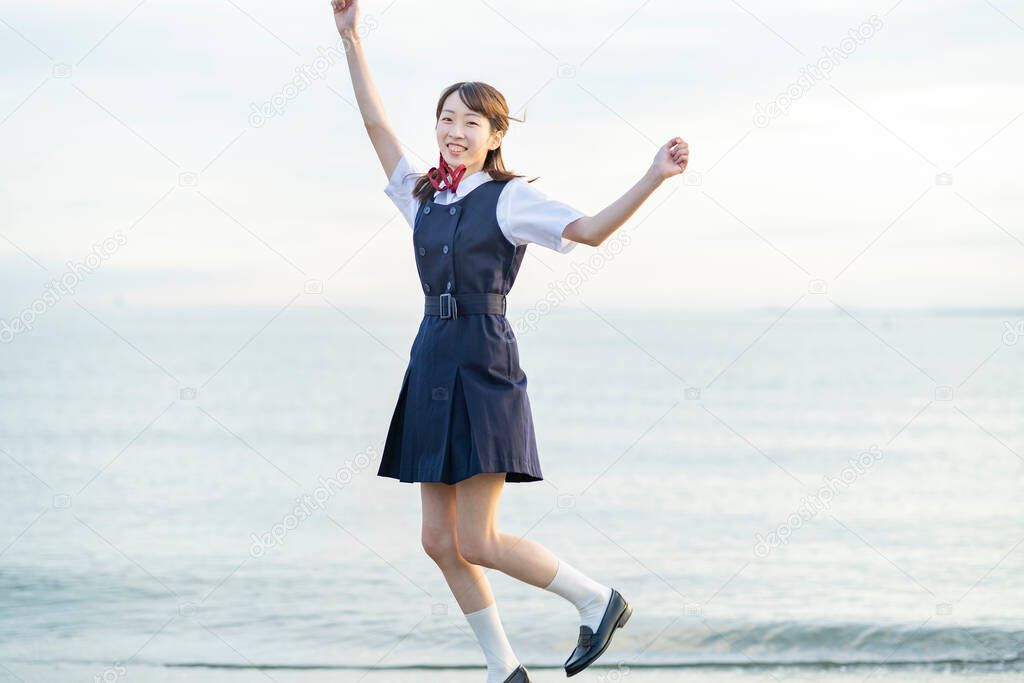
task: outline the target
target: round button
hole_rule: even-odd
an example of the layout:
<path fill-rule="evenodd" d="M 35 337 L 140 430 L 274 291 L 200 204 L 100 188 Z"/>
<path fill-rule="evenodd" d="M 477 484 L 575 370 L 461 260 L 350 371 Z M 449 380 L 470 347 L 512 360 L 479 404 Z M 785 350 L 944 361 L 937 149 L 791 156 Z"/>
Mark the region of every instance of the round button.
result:
<path fill-rule="evenodd" d="M 448 245 L 444 245 L 442 249 L 443 253 L 447 254 L 449 250 Z"/>
<path fill-rule="evenodd" d="M 428 283 L 424 283 L 424 287 L 425 291 L 429 293 L 430 289 L 430 285 Z"/>
<path fill-rule="evenodd" d="M 425 248 L 421 247 L 418 250 L 419 255 L 421 255 L 421 256 L 425 254 Z"/>
<path fill-rule="evenodd" d="M 430 206 L 426 206 L 423 211 L 424 214 L 429 214 L 431 210 L 431 208 Z"/>
<path fill-rule="evenodd" d="M 451 207 L 449 210 L 449 212 L 451 215 L 455 215 L 457 210 L 455 207 Z"/>

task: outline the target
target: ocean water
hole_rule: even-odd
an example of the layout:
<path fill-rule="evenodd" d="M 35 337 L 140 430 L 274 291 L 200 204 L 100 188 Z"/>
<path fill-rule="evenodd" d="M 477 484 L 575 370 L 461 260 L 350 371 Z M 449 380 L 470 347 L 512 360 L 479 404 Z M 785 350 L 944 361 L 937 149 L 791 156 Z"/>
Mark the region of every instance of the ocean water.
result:
<path fill-rule="evenodd" d="M 627 597 L 636 611 L 607 654 L 580 681 L 939 680 L 1024 680 L 1024 311 L 954 312 L 805 309 L 736 312 L 558 308 L 527 326 L 510 307 L 529 384 L 545 481 L 505 486 L 499 517 L 503 532 L 528 536 Z M 418 320 L 416 314 L 335 308 L 307 294 L 284 310 L 144 310 L 62 303 L 0 349 L 0 680 L 289 681 L 480 681 L 483 657 L 442 577 L 420 546 L 419 486 L 376 477 L 376 467 Z M 487 569 L 512 646 L 537 681 L 559 679 L 578 632 L 575 609 L 554 595 Z"/>

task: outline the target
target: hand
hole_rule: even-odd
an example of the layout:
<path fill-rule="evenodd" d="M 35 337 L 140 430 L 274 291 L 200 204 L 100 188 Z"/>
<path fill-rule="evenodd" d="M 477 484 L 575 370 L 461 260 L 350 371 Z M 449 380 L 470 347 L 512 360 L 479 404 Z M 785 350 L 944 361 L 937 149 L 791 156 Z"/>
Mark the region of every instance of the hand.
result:
<path fill-rule="evenodd" d="M 688 144 L 680 137 L 674 137 L 659 149 L 651 165 L 650 172 L 660 181 L 681 173 L 685 170 L 688 162 L 689 149 Z"/>
<path fill-rule="evenodd" d="M 358 0 L 332 0 L 332 6 L 338 30 L 342 37 L 347 37 L 352 35 L 356 29 L 358 14 Z"/>

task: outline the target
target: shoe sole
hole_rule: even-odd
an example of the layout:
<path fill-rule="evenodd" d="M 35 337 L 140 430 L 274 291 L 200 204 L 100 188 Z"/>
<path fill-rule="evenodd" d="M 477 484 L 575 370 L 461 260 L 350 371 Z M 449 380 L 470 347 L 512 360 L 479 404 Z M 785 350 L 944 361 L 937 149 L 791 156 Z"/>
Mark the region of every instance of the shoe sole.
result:
<path fill-rule="evenodd" d="M 587 668 L 597 660 L 607 649 L 612 641 L 615 630 L 614 628 L 603 646 L 589 662 L 573 670 L 566 668 L 566 673 L 567 677 L 574 676 Z M 633 610 L 627 601 L 625 608 L 619 618 L 615 628 L 623 628 L 631 616 Z"/>

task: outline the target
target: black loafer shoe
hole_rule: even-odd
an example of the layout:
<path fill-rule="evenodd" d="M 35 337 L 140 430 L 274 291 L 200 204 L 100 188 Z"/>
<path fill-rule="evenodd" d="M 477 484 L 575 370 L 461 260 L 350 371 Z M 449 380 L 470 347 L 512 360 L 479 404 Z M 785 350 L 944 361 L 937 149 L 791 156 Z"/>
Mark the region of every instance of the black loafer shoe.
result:
<path fill-rule="evenodd" d="M 632 614 L 632 608 L 616 589 L 612 589 L 611 598 L 599 625 L 596 634 L 589 626 L 581 625 L 578 644 L 564 665 L 567 676 L 573 676 L 588 667 L 602 655 L 609 646 L 612 636 L 616 629 L 624 626 Z"/>
<path fill-rule="evenodd" d="M 505 679 L 504 683 L 531 683 L 531 680 L 525 668 L 521 664 Z"/>

